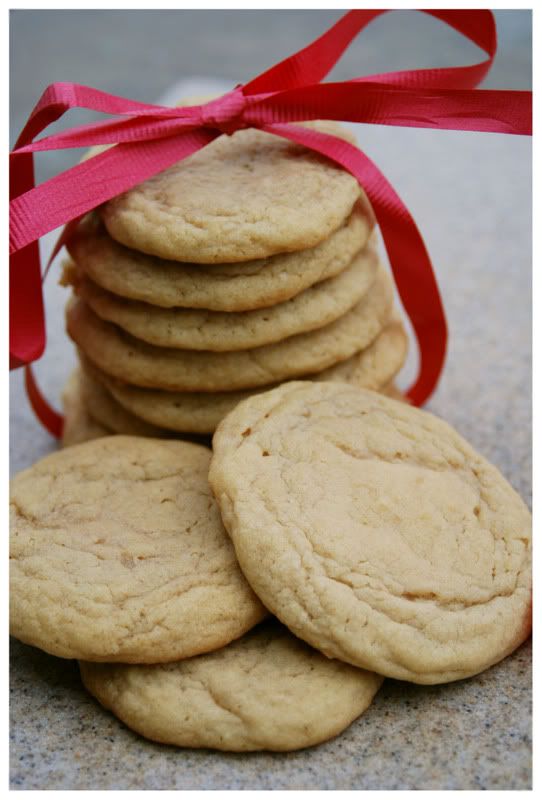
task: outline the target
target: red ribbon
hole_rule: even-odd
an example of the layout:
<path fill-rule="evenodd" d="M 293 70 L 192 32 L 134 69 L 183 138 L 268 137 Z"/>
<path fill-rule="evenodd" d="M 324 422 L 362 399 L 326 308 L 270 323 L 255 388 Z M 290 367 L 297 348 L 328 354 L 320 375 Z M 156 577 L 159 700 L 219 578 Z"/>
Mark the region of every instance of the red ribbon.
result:
<path fill-rule="evenodd" d="M 320 38 L 248 83 L 205 105 L 176 108 L 144 104 L 71 83 L 56 83 L 46 89 L 32 113 L 10 157 L 10 344 L 11 368 L 29 364 L 41 356 L 46 346 L 38 238 L 69 221 L 55 254 L 82 215 L 204 147 L 220 135 L 252 126 L 296 142 L 327 156 L 352 173 L 362 185 L 372 205 L 382 233 L 401 300 L 414 328 L 420 351 L 419 375 L 407 394 L 413 403 L 421 406 L 434 390 L 444 363 L 447 333 L 445 316 L 431 262 L 417 226 L 396 192 L 365 153 L 336 137 L 289 124 L 300 120 L 328 119 L 399 126 L 531 135 L 531 92 L 474 89 L 489 71 L 498 46 L 492 12 L 480 10 L 424 11 L 451 26 L 485 51 L 488 58 L 475 65 L 385 73 L 337 83 L 320 83 L 358 33 L 385 10 L 350 10 Z M 34 185 L 32 153 L 46 150 L 97 145 L 116 144 L 111 148 L 38 186 Z M 33 142 L 34 137 L 73 106 L 107 113 L 115 118 L 74 128 Z M 55 435 L 60 435 L 63 418 L 47 405 L 27 367 L 27 387 L 33 408 L 45 426 Z"/>

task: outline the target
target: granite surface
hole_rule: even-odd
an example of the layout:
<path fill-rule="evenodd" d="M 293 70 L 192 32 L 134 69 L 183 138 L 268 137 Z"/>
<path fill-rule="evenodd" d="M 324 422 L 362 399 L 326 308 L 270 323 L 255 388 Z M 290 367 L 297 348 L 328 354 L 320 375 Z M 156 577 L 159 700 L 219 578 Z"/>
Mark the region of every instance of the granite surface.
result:
<path fill-rule="evenodd" d="M 530 645 L 526 645 L 504 662 L 474 679 L 441 686 L 425 687 L 387 680 L 366 713 L 334 740 L 311 749 L 288 754 L 228 754 L 208 751 L 182 750 L 145 741 L 118 722 L 82 690 L 76 663 L 55 658 L 15 642 L 12 648 L 12 665 L 11 788 L 28 789 L 118 790 L 139 789 L 229 790 L 240 789 L 377 789 L 449 789 L 527 789 L 530 785 Z"/>
<path fill-rule="evenodd" d="M 147 742 L 125 728 L 83 691 L 75 662 L 60 660 L 13 641 L 11 649 L 11 786 L 15 789 L 524 789 L 531 787 L 531 648 L 529 642 L 499 665 L 476 677 L 445 686 L 425 687 L 387 680 L 369 710 L 336 740 L 300 753 L 239 755 L 175 749 Z M 448 420 L 505 475 L 529 504 L 531 493 L 531 142 L 523 137 L 354 126 L 361 146 L 373 157 L 401 195 L 421 228 L 439 279 L 451 329 L 446 371 L 428 409 Z M 52 276 L 46 288 L 49 345 L 37 369 L 43 388 L 55 402 L 76 357 L 63 331 L 62 310 L 66 295 Z M 19 471 L 56 446 L 34 419 L 24 396 L 21 372 L 11 375 L 11 471 Z M 171 88 L 166 99 L 230 86 L 200 79 Z M 506 85 L 528 86 L 525 53 L 515 52 L 518 67 Z M 413 351 L 399 382 L 405 387 L 416 369 Z M 300 32 L 284 53 L 304 43 L 310 36 Z M 44 250 L 51 246 L 51 237 L 45 237 Z"/>

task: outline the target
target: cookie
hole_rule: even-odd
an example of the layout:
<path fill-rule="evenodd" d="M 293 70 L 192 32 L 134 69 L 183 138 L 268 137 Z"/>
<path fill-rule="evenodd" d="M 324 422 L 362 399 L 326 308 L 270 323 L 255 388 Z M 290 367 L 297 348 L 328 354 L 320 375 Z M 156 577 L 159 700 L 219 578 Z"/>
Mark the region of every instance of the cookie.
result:
<path fill-rule="evenodd" d="M 80 359 L 89 380 L 90 375 L 95 383 L 102 384 L 117 402 L 133 416 L 170 430 L 199 433 L 212 433 L 222 418 L 240 402 L 254 392 L 225 392 L 209 393 L 169 392 L 136 387 L 114 379 L 96 367 L 80 352 Z M 307 376 L 312 380 L 340 380 L 359 386 L 377 389 L 389 382 L 402 366 L 406 356 L 408 340 L 402 323 L 396 319 L 388 324 L 369 347 L 346 360 L 322 372 Z M 114 430 L 120 432 L 111 416 L 107 417 L 98 415 L 101 419 L 111 424 Z"/>
<path fill-rule="evenodd" d="M 297 251 L 313 247 L 324 240 L 344 223 L 362 192 L 357 180 L 347 171 L 315 152 L 275 135 L 254 129 L 245 129 L 228 136 L 221 136 L 203 149 L 103 205 L 100 213 L 110 235 L 125 246 L 163 258 L 201 263 L 237 262 L 269 257 L 278 253 Z M 313 122 L 306 126 L 354 142 L 355 138 L 336 122 Z"/>
<path fill-rule="evenodd" d="M 101 288 L 89 278 L 82 275 L 75 280 L 76 292 L 101 319 L 114 323 L 135 337 L 157 346 L 190 350 L 229 351 L 249 349 L 280 341 L 291 336 L 321 328 L 333 322 L 353 308 L 363 297 L 374 281 L 378 265 L 378 256 L 371 250 L 354 258 L 351 266 L 335 277 L 312 286 L 288 301 L 267 308 L 237 313 L 208 311 L 178 308 L 165 309 L 120 297 Z M 74 271 L 68 266 L 68 273 Z"/>
<path fill-rule="evenodd" d="M 391 382 L 382 388 L 380 392 L 393 399 L 404 402 L 408 403 L 409 401 L 407 397 L 396 385 L 393 380 Z"/>
<path fill-rule="evenodd" d="M 171 391 L 203 392 L 232 391 L 260 386 L 324 369 L 351 356 L 371 343 L 383 328 L 391 313 L 393 295 L 391 279 L 381 268 L 375 281 L 360 303 L 337 321 L 318 330 L 288 338 L 280 342 L 249 350 L 220 353 L 160 348 L 136 339 L 112 324 L 101 320 L 80 299 L 72 298 L 67 307 L 67 331 L 72 339 L 91 361 L 109 375 L 136 386 L 165 389 Z"/>
<path fill-rule="evenodd" d="M 395 311 L 382 330 L 369 346 L 349 358 L 315 374 L 308 375 L 306 379 L 316 381 L 340 381 L 364 388 L 379 390 L 391 381 L 404 364 L 408 350 L 408 336 L 400 318 Z"/>
<path fill-rule="evenodd" d="M 175 432 L 166 430 L 161 426 L 154 425 L 131 413 L 116 401 L 106 389 L 83 370 L 77 370 L 76 379 L 80 396 L 80 402 L 90 416 L 96 420 L 98 424 L 113 433 L 135 436 L 144 436 L 158 438 L 175 438 Z"/>
<path fill-rule="evenodd" d="M 10 528 L 10 632 L 17 638 L 56 656 L 106 662 L 153 663 L 171 661 L 219 648 L 245 633 L 265 616 L 265 610 L 243 577 L 206 480 L 211 453 L 207 448 L 190 443 L 123 436 L 109 436 L 57 451 L 17 475 L 11 483 Z"/>
<path fill-rule="evenodd" d="M 523 642 L 530 630 L 531 564 L 531 517 L 524 503 L 495 467 L 482 457 L 449 425 L 429 413 L 375 393 L 337 383 L 293 382 L 243 401 L 220 424 L 214 436 L 210 481 L 242 570 L 264 604 L 298 636 L 330 656 L 391 677 L 426 684 L 453 681 L 476 674 L 504 658 Z"/>
<path fill-rule="evenodd" d="M 321 243 L 312 248 L 293 253 L 280 254 L 267 259 L 238 263 L 226 263 L 209 266 L 169 261 L 146 255 L 122 246 L 111 238 L 93 215 L 88 215 L 79 226 L 75 235 L 67 244 L 68 251 L 80 269 L 101 287 L 123 297 L 166 308 L 183 307 L 229 312 L 240 312 L 269 306 L 286 301 L 314 284 L 338 275 L 350 265 L 354 256 L 367 245 L 372 224 L 358 203 L 346 223 Z"/>
<path fill-rule="evenodd" d="M 89 417 L 96 419 L 96 424 L 109 433 L 171 439 L 180 439 L 211 447 L 211 437 L 203 432 L 194 432 L 182 429 L 178 431 L 155 425 L 133 414 L 119 403 L 100 381 L 93 379 L 86 369 L 78 370 L 79 387 L 81 398 L 80 402 L 86 410 Z M 93 438 L 103 434 L 97 433 Z"/>
<path fill-rule="evenodd" d="M 269 621 L 221 650 L 170 664 L 153 666 L 96 664 L 80 662 L 81 677 L 87 690 L 131 728 L 147 738 L 163 743 L 192 748 L 210 748 L 229 751 L 289 751 L 317 744 L 337 735 L 368 708 L 383 679 L 379 676 L 323 656 L 294 637 L 278 623 Z"/>
<path fill-rule="evenodd" d="M 68 447 L 111 434 L 112 430 L 108 429 L 91 417 L 81 395 L 80 376 L 80 370 L 75 370 L 68 380 L 62 392 L 62 402 L 64 413 L 64 423 L 60 443 L 62 447 Z"/>

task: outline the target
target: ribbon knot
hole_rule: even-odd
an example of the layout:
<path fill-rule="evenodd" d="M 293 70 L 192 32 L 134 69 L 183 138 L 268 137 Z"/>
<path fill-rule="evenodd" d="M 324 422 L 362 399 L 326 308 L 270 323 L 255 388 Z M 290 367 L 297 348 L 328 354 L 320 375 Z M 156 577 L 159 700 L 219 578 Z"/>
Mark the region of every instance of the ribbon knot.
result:
<path fill-rule="evenodd" d="M 243 119 L 243 115 L 247 105 L 247 101 L 242 90 L 242 86 L 237 86 L 236 88 L 220 97 L 205 104 L 200 107 L 200 123 L 203 127 L 215 129 L 226 135 L 231 135 L 238 130 L 249 127 L 249 126 Z"/>
<path fill-rule="evenodd" d="M 62 428 L 62 417 L 48 406 L 38 389 L 28 365 L 41 356 L 45 345 L 45 334 L 38 238 L 66 223 L 52 258 L 73 234 L 82 215 L 207 146 L 221 134 L 232 135 L 236 130 L 253 127 L 310 149 L 350 172 L 364 188 L 379 225 L 401 300 L 418 340 L 420 359 L 417 378 L 407 393 L 411 401 L 420 406 L 435 388 L 444 363 L 447 338 L 446 319 L 432 265 L 419 230 L 404 203 L 375 164 L 363 151 L 337 136 L 291 123 L 322 119 L 396 126 L 531 135 L 531 92 L 475 89 L 491 67 L 498 45 L 492 12 L 481 10 L 423 10 L 470 39 L 488 55 L 483 61 L 471 65 L 384 73 L 339 82 L 321 83 L 347 47 L 370 22 L 387 10 L 354 9 L 346 14 L 318 39 L 245 84 L 208 103 L 181 108 L 149 105 L 73 83 L 58 83 L 47 88 L 32 113 L 10 157 L 10 350 L 12 367 L 26 365 L 27 390 L 35 411 L 48 429 L 58 436 Z M 33 154 L 43 150 L 116 144 L 36 187 L 34 181 Z M 35 141 L 38 133 L 75 106 L 105 113 L 113 118 L 58 132 Z"/>

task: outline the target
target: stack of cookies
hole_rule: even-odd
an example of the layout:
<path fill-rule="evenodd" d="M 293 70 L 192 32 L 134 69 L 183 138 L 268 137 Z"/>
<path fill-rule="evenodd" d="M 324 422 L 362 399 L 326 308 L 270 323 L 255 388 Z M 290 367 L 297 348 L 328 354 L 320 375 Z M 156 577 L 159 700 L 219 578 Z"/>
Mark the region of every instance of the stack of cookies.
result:
<path fill-rule="evenodd" d="M 68 247 L 71 261 L 65 267 L 64 280 L 75 288 L 67 310 L 67 330 L 79 350 L 80 370 L 65 395 L 66 414 L 74 407 L 87 418 L 86 430 L 154 436 L 209 435 L 239 400 L 290 379 L 337 380 L 385 392 L 406 358 L 407 337 L 393 304 L 393 282 L 379 261 L 372 235 L 374 223 L 370 206 L 355 178 L 341 168 L 313 152 L 268 133 L 250 129 L 223 136 L 199 152 L 113 200 L 83 220 Z M 335 123 L 319 122 L 310 125 L 351 141 L 350 134 Z"/>
<path fill-rule="evenodd" d="M 290 750 L 313 745 L 338 734 L 369 707 L 385 676 L 429 685 L 471 677 L 506 657 L 529 636 L 531 621 L 531 518 L 526 506 L 502 475 L 441 419 L 382 395 L 338 382 L 297 381 L 247 398 L 223 419 L 213 437 L 213 451 L 196 443 L 120 435 L 101 438 L 57 451 L 14 478 L 11 491 L 10 631 L 19 639 L 60 657 L 79 659 L 83 683 L 99 702 L 144 737 L 173 745 L 231 750 Z"/>

